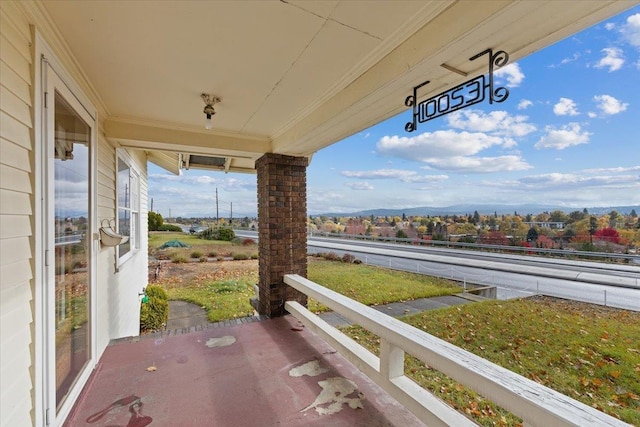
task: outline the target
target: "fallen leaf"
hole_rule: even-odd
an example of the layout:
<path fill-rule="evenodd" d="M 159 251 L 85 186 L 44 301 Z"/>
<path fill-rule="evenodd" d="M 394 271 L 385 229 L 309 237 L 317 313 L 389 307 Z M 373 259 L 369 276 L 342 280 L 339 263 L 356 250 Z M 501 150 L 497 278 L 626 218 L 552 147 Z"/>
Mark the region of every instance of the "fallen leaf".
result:
<path fill-rule="evenodd" d="M 153 372 L 157 370 L 157 367 L 155 366 L 150 366 L 146 368 L 146 371 L 151 372 Z"/>

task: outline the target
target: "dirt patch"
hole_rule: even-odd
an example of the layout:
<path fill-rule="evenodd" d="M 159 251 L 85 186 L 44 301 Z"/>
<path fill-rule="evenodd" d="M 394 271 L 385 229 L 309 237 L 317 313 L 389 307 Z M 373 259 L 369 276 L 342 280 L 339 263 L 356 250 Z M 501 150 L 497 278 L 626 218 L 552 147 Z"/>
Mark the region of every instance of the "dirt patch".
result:
<path fill-rule="evenodd" d="M 232 261 L 194 262 L 182 263 L 162 262 L 159 273 L 156 275 L 157 262 L 150 263 L 149 268 L 149 272 L 150 282 L 171 282 L 172 286 L 188 285 L 195 281 L 206 280 L 227 280 L 254 273 L 257 275 L 258 271 L 258 260 L 238 260 Z"/>

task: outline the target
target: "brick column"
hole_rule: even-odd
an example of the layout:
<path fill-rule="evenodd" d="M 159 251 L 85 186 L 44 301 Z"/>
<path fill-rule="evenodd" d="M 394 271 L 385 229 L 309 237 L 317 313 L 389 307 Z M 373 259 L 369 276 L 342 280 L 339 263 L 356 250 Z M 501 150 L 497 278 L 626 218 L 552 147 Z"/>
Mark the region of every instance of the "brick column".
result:
<path fill-rule="evenodd" d="M 288 300 L 294 300 L 306 305 L 308 297 L 283 283 L 284 274 L 298 274 L 306 278 L 307 272 L 307 244 L 306 221 L 307 217 L 306 194 L 306 169 L 308 162 L 307 157 L 294 157 L 277 154 L 266 154 L 256 161 L 258 201 L 259 247 L 259 295 L 257 301 L 253 301 L 254 307 L 259 313 L 273 317 L 284 315 L 284 303 Z"/>

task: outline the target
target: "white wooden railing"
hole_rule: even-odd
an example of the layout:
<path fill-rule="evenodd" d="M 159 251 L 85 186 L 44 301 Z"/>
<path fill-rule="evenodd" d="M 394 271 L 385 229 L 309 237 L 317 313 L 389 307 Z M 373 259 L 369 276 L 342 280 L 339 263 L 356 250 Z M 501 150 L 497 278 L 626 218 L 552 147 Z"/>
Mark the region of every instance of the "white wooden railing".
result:
<path fill-rule="evenodd" d="M 477 425 L 473 421 L 451 407 L 404 375 L 404 358 L 405 352 L 417 358 L 460 383 L 470 388 L 521 418 L 526 426 L 630 426 L 623 422 L 569 397 L 508 370 L 414 327 L 297 275 L 285 275 L 284 282 L 380 337 L 380 358 L 376 356 L 337 329 L 331 326 L 297 302 L 286 302 L 285 309 L 326 340 L 364 373 L 428 425 L 457 426 Z"/>

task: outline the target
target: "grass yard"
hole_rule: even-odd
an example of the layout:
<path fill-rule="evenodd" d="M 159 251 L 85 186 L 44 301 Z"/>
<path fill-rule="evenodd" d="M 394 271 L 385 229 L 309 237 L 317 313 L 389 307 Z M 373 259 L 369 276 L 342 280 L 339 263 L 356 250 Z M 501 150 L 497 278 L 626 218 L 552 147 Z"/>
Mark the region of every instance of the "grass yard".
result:
<path fill-rule="evenodd" d="M 453 294 L 461 292 L 461 287 L 450 281 L 412 273 L 395 271 L 362 264 L 348 264 L 314 258 L 310 258 L 308 269 L 308 278 L 315 282 L 366 305 L 378 305 L 395 302 Z M 311 299 L 309 303 L 309 309 L 314 312 L 328 311 L 325 306 Z"/>
<path fill-rule="evenodd" d="M 403 321 L 493 362 L 634 425 L 640 425 L 640 313 L 542 297 L 521 300 L 493 301 L 443 309 L 406 317 Z M 415 358 L 406 357 L 406 372 L 417 382 L 483 425 L 520 425 L 520 420 L 447 377 L 427 367 Z M 379 338 L 360 327 L 349 327 L 343 331 L 377 354 L 379 347 Z"/>
<path fill-rule="evenodd" d="M 204 257 L 209 259 L 242 257 L 244 259 L 257 258 L 258 252 L 258 247 L 256 243 L 248 243 L 250 239 L 239 239 L 233 242 L 201 239 L 196 236 L 185 233 L 173 232 L 150 232 L 148 245 L 149 249 L 149 255 L 157 259 L 162 259 L 166 260 L 179 259 L 183 262 L 186 262 L 193 258 L 199 258 Z M 165 243 L 171 240 L 177 240 L 189 246 L 188 248 L 176 248 L 158 249 Z"/>

